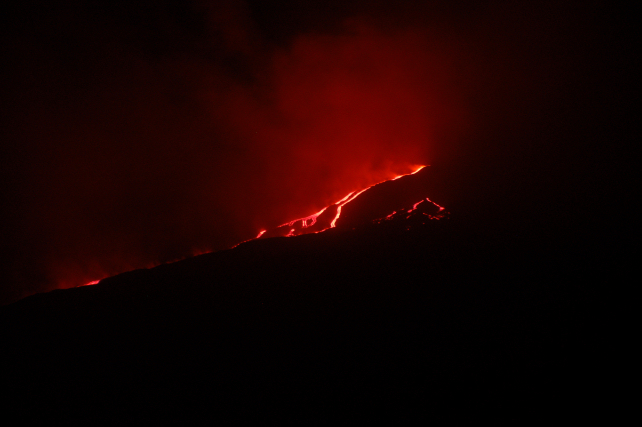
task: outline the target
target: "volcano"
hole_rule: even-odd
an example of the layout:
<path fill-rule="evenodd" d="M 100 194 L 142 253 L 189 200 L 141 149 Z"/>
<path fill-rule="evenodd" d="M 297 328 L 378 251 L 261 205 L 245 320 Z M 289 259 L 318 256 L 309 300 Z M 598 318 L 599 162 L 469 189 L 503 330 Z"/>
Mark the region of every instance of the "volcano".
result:
<path fill-rule="evenodd" d="M 9 407 L 23 418 L 119 422 L 226 420 L 264 420 L 276 416 L 294 420 L 395 419 L 417 415 L 434 419 L 476 419 L 482 414 L 509 418 L 516 413 L 575 413 L 589 390 L 583 372 L 584 312 L 568 272 L 552 253 L 480 238 L 468 224 L 442 207 L 435 174 L 430 167 L 354 192 L 316 214 L 291 221 L 231 249 L 107 278 L 94 285 L 39 294 L 1 308 L 3 385 L 10 393 Z"/>

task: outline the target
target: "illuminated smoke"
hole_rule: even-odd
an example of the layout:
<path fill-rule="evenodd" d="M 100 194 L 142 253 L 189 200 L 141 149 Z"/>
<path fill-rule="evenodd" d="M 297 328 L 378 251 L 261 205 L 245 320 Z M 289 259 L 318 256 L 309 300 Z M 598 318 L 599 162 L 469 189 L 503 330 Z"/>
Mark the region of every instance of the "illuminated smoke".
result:
<path fill-rule="evenodd" d="M 250 230 L 271 230 L 298 212 L 316 212 L 287 228 L 285 234 L 296 235 L 301 229 L 321 231 L 320 222 L 330 227 L 338 223 L 343 207 L 367 187 L 433 161 L 437 135 L 446 133 L 454 117 L 465 117 L 453 108 L 458 98 L 448 91 L 449 72 L 436 41 L 419 28 L 380 30 L 376 23 L 353 19 L 333 33 L 299 32 L 283 44 L 269 45 L 255 33 L 247 13 L 238 10 L 216 14 L 214 25 L 222 38 L 204 42 L 196 51 L 173 51 L 163 45 L 158 56 L 133 43 L 103 50 L 103 37 L 88 40 L 92 52 L 106 52 L 96 67 L 82 62 L 56 74 L 56 63 L 28 64 L 33 73 L 22 73 L 17 82 L 11 129 L 9 176 L 19 184 L 8 192 L 13 217 L 10 223 L 11 271 L 5 275 L 21 296 L 50 289 L 72 287 L 130 270 L 152 266 L 204 252 L 223 249 L 257 235 Z"/>

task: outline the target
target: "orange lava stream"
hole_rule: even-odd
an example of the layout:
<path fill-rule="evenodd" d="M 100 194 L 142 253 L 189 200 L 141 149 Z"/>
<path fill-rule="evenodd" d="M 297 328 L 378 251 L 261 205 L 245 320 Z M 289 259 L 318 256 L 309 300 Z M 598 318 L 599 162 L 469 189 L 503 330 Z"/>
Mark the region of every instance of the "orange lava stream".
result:
<path fill-rule="evenodd" d="M 88 286 L 97 284 L 101 281 L 99 280 L 95 280 L 91 281 L 82 285 L 79 285 L 79 287 L 82 286 Z"/>
<path fill-rule="evenodd" d="M 368 189 L 372 187 L 372 186 L 358 192 L 351 197 L 349 196 L 355 192 L 351 193 L 339 202 L 336 203 L 340 203 L 339 204 L 337 208 L 337 213 L 335 217 L 331 223 L 331 228 L 334 228 L 336 226 L 336 222 L 340 216 L 342 207 L 353 200 L 362 193 Z"/>
<path fill-rule="evenodd" d="M 341 200 L 334 204 L 338 204 L 337 213 L 335 217 L 331 223 L 331 228 L 336 227 L 336 222 L 340 216 L 342 207 L 353 200 L 362 193 L 376 185 L 380 184 L 389 180 L 385 180 L 378 183 L 372 185 L 358 192 L 351 197 L 349 196 L 355 192 L 349 194 Z M 405 176 L 415 174 L 424 168 L 426 166 L 421 166 L 414 171 L 408 174 L 398 175 L 390 180 L 396 180 Z M 417 206 L 415 205 L 413 209 Z"/>
<path fill-rule="evenodd" d="M 434 204 L 435 206 L 439 207 L 439 210 L 440 212 L 445 210 L 445 208 L 435 203 L 428 198 L 426 198 L 427 201 Z"/>
<path fill-rule="evenodd" d="M 389 180 L 384 180 L 367 187 L 359 191 L 352 191 L 340 200 L 322 209 L 318 212 L 309 216 L 293 220 L 283 224 L 276 228 L 287 226 L 292 228 L 297 222 L 301 221 L 302 225 L 302 228 L 307 228 L 312 226 L 317 222 L 317 218 L 331 206 L 337 206 L 337 211 L 335 216 L 331 222 L 330 227 L 314 232 L 317 233 L 327 230 L 329 228 L 335 228 L 337 220 L 338 220 L 341 214 L 342 207 L 349 203 L 365 191 L 377 185 Z M 399 175 L 391 179 L 390 180 L 396 180 L 406 176 L 415 174 L 424 168 L 426 166 L 420 166 L 411 173 Z M 296 231 L 293 227 L 285 237 L 295 236 Z M 264 233 L 266 231 L 262 231 L 256 238 L 260 238 Z"/>
<path fill-rule="evenodd" d="M 296 222 L 301 221 L 302 221 L 302 225 L 304 229 L 311 226 L 315 224 L 317 220 L 317 217 L 323 213 L 327 208 L 328 207 L 324 208 L 320 211 L 316 213 L 306 217 L 297 219 L 281 225 L 278 227 L 285 226 L 293 226 Z M 257 238 L 261 236 L 264 233 L 260 233 L 258 237 Z"/>

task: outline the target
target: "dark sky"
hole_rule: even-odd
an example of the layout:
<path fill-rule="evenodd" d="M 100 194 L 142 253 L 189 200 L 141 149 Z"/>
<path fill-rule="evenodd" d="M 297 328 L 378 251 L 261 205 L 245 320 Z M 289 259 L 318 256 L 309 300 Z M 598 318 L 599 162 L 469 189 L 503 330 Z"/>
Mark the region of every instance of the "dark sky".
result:
<path fill-rule="evenodd" d="M 621 123 L 628 120 L 624 81 L 631 77 L 632 55 L 623 40 L 632 27 L 621 18 L 626 13 L 596 2 L 472 2 L 274 1 L 176 1 L 89 2 L 81 1 L 18 2 L 3 13 L 1 192 L 3 212 L 0 304 L 40 291 L 79 285 L 91 280 L 208 250 L 222 249 L 254 236 L 258 231 L 313 212 L 355 190 L 426 163 L 443 170 L 443 203 L 475 218 L 490 236 L 504 228 L 508 234 L 579 233 L 591 223 L 590 209 L 610 193 L 605 177 L 620 154 L 613 141 L 628 137 Z"/>

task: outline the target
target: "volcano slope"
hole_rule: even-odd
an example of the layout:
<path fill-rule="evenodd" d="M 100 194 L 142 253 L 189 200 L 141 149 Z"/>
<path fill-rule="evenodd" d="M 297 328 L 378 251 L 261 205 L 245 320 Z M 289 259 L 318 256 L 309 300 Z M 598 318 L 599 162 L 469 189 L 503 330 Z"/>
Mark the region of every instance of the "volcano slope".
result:
<path fill-rule="evenodd" d="M 354 417 L 359 420 L 420 415 L 426 420 L 472 418 L 483 416 L 529 418 L 562 413 L 576 417 L 591 390 L 585 376 L 586 308 L 564 254 L 485 238 L 456 216 L 427 221 L 420 208 L 436 207 L 425 200 L 411 213 L 413 204 L 433 195 L 416 190 L 431 181 L 419 174 L 384 185 L 343 213 L 345 222 L 320 233 L 252 240 L 234 248 L 144 270 L 137 270 L 103 280 L 96 285 L 35 295 L 1 309 L 3 386 L 12 395 L 6 402 L 8 413 L 17 412 L 25 419 L 100 421 L 114 422 L 225 420 L 266 420 L 276 415 L 300 421 Z M 377 203 L 395 198 L 381 196 L 394 189 L 409 192 L 384 210 Z M 403 212 L 408 212 L 381 219 L 380 212 Z"/>

